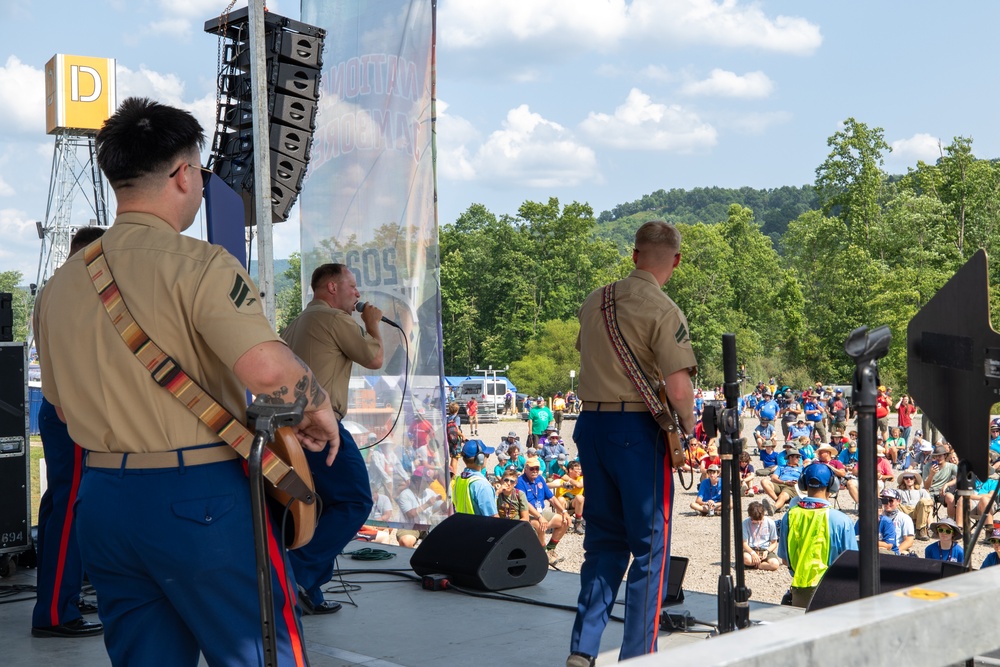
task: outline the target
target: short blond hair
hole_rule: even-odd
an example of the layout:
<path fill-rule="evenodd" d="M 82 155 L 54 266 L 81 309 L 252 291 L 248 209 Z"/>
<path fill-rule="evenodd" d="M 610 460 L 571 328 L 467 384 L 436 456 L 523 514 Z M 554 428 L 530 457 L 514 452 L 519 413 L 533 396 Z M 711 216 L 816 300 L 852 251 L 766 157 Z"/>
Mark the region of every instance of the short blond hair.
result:
<path fill-rule="evenodd" d="M 679 252 L 681 240 L 680 234 L 676 227 L 662 220 L 653 220 L 645 223 L 636 231 L 634 246 L 635 251 L 641 259 L 637 260 L 646 266 L 661 265 L 674 261 L 675 255 Z"/>

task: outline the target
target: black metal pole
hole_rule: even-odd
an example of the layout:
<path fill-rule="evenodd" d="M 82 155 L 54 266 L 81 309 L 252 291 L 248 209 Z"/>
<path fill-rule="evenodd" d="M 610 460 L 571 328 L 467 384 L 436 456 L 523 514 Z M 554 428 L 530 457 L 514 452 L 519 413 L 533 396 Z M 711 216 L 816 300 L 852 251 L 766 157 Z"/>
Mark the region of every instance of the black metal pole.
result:
<path fill-rule="evenodd" d="M 853 401 L 857 415 L 858 438 L 859 534 L 859 597 L 875 596 L 880 592 L 880 578 L 878 552 L 878 504 L 876 434 L 876 404 L 878 381 L 877 360 L 887 353 L 892 338 L 887 326 L 881 326 L 869 334 L 867 327 L 860 327 L 852 332 L 845 343 L 845 351 L 855 360 L 856 368 L 853 380 Z"/>
<path fill-rule="evenodd" d="M 732 454 L 731 463 L 731 482 L 733 544 L 735 575 L 735 586 L 733 593 L 734 625 L 738 630 L 750 626 L 749 611 L 749 599 L 752 591 L 745 586 L 745 568 L 742 549 L 743 541 L 741 487 L 739 460 L 743 449 L 744 441 L 741 435 L 741 424 L 739 410 L 739 396 L 740 390 L 736 359 L 736 339 L 734 334 L 723 334 L 723 345 L 724 394 L 726 406 L 721 423 L 720 436 Z"/>
<path fill-rule="evenodd" d="M 262 470 L 262 456 L 265 443 L 269 439 L 267 432 L 258 431 L 252 444 L 248 462 L 258 585 L 258 593 L 261 623 L 261 634 L 263 646 L 263 664 L 267 667 L 277 666 L 277 654 L 271 570 L 271 562 L 268 550 L 264 481 Z"/>

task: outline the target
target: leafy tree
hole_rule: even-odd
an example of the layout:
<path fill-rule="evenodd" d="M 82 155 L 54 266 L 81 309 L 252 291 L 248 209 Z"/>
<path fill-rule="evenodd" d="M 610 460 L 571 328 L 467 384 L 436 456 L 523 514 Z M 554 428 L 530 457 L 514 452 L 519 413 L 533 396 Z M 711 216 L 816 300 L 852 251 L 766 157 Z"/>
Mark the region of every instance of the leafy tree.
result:
<path fill-rule="evenodd" d="M 726 242 L 719 226 L 702 224 L 690 225 L 677 225 L 682 237 L 682 260 L 666 287 L 666 291 L 685 314 L 689 323 L 693 348 L 698 362 L 701 384 L 706 385 L 721 383 L 721 337 L 723 333 L 737 331 L 744 319 L 743 313 L 733 308 L 735 293 L 732 280 L 733 252 Z"/>
<path fill-rule="evenodd" d="M 28 323 L 33 305 L 33 298 L 27 290 L 19 286 L 23 278 L 21 271 L 10 271 L 0 272 L 0 293 L 10 293 L 12 297 L 13 323 L 13 337 L 15 341 L 26 341 L 28 334 Z"/>
<path fill-rule="evenodd" d="M 277 330 L 281 333 L 302 311 L 301 254 L 293 251 L 289 258 L 289 265 L 282 275 L 289 283 L 276 294 Z"/>
<path fill-rule="evenodd" d="M 575 319 L 552 320 L 545 323 L 542 327 L 541 334 L 526 345 L 526 354 L 520 359 L 511 364 L 508 374 L 511 380 L 522 392 L 551 396 L 557 391 L 565 392 L 570 386 L 569 370 L 579 370 L 580 362 L 579 353 L 576 348 L 576 342 L 579 331 L 579 321 Z"/>
<path fill-rule="evenodd" d="M 871 128 L 851 117 L 844 122 L 844 128 L 829 138 L 826 144 L 833 149 L 828 157 L 816 170 L 816 188 L 822 212 L 826 215 L 835 215 L 846 223 L 856 243 L 864 245 L 872 240 L 871 230 L 877 223 L 880 212 L 880 200 L 886 176 L 880 167 L 884 164 L 883 152 L 891 150 L 885 141 L 882 128 Z"/>

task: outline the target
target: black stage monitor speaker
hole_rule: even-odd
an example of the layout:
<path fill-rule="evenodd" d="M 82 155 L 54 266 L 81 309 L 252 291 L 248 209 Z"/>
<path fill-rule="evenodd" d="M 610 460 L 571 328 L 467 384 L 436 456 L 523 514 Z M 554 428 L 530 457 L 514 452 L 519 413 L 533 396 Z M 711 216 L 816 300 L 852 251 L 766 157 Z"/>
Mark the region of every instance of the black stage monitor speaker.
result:
<path fill-rule="evenodd" d="M 667 585 L 662 606 L 670 606 L 678 604 L 684 601 L 684 594 L 682 585 L 688 564 L 689 559 L 684 557 L 671 556 L 669 565 Z"/>
<path fill-rule="evenodd" d="M 535 532 L 527 522 L 500 518 L 463 514 L 455 514 L 443 521 L 431 531 L 414 552 L 409 562 L 417 575 L 444 574 L 457 586 L 492 591 L 534 585 L 542 581 L 548 572 L 548 560 Z"/>
<path fill-rule="evenodd" d="M 961 574 L 965 571 L 961 564 L 927 559 L 879 553 L 879 563 L 881 592 L 885 593 L 954 575 Z M 807 609 L 808 612 L 859 599 L 859 551 L 846 551 L 840 555 L 827 571 L 820 583 Z"/>

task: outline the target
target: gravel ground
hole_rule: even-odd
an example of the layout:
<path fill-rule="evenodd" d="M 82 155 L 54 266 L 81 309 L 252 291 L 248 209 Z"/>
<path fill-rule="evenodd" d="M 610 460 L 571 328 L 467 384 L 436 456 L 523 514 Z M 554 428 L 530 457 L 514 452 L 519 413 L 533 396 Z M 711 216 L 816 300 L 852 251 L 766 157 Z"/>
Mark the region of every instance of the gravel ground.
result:
<path fill-rule="evenodd" d="M 721 570 L 721 521 L 719 517 L 701 517 L 688 508 L 696 494 L 696 483 L 690 491 L 677 486 L 674 505 L 671 555 L 687 557 L 689 561 L 683 585 L 685 590 L 716 594 Z M 791 582 L 791 576 L 785 567 L 773 572 L 746 570 L 746 583 L 752 592 L 751 599 L 759 602 L 778 603 Z M 528 429 L 527 422 L 503 416 L 499 424 L 480 424 L 478 437 L 491 446 L 499 442 L 501 437 L 513 429 L 525 441 Z M 560 570 L 579 572 L 583 559 L 582 535 L 567 534 L 560 542 L 557 552 L 564 560 L 558 566 Z M 853 520 L 857 520 L 857 508 L 846 491 L 838 495 L 839 507 Z M 576 448 L 571 436 L 575 422 L 567 419 L 563 424 L 562 434 L 571 457 L 576 456 Z M 992 549 L 981 542 L 975 548 L 972 564 L 977 567 Z M 748 437 L 757 423 L 756 418 L 743 420 L 743 434 Z M 915 545 L 920 552 L 929 542 L 916 541 Z M 751 499 L 743 498 L 743 517 Z M 496 464 L 496 458 L 491 456 L 488 462 L 489 468 Z M 463 430 L 469 435 L 468 425 L 463 425 Z M 752 463 L 759 464 L 755 456 Z"/>

